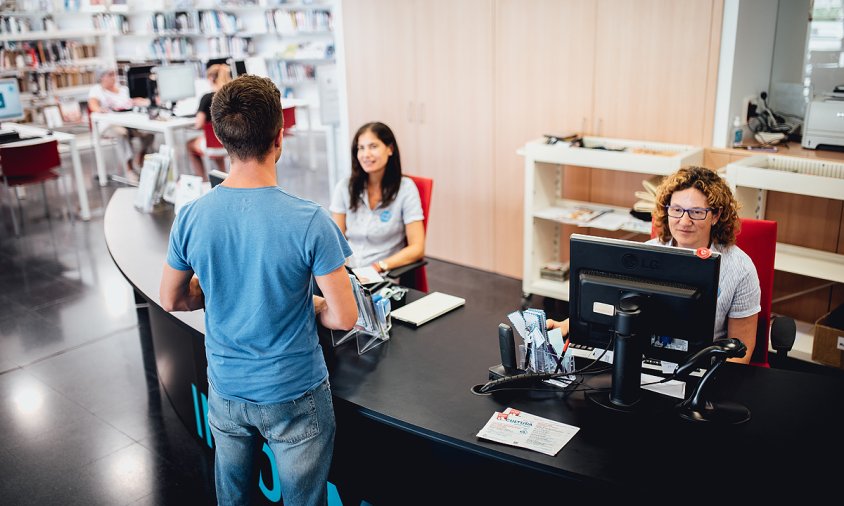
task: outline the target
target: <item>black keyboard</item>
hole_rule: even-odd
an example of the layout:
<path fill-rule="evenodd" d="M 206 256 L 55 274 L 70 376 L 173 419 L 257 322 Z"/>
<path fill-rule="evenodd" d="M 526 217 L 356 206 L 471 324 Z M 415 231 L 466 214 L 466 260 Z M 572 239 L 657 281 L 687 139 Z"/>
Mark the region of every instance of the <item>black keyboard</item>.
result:
<path fill-rule="evenodd" d="M 16 142 L 20 140 L 20 134 L 16 131 L 5 131 L 0 133 L 0 144 L 3 144 L 11 142 Z"/>
<path fill-rule="evenodd" d="M 5 144 L 24 141 L 38 139 L 42 137 L 34 137 L 30 136 L 28 137 L 24 137 L 17 135 L 14 136 L 8 136 L 0 137 L 0 145 Z"/>
<path fill-rule="evenodd" d="M 589 346 L 572 344 L 571 348 L 575 357 L 590 359 L 596 359 L 600 354 L 600 349 L 597 353 L 595 348 Z M 646 370 L 649 369 L 654 371 L 663 372 L 661 360 L 646 358 L 642 362 L 642 368 Z M 697 368 L 690 374 L 694 376 L 701 376 L 705 370 L 701 368 Z"/>

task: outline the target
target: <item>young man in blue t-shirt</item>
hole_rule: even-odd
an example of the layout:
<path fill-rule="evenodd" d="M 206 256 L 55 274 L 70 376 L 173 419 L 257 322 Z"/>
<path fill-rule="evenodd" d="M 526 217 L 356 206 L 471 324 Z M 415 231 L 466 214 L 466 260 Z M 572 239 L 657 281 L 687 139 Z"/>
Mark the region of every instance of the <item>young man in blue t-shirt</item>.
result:
<path fill-rule="evenodd" d="M 219 504 L 246 504 L 254 488 L 254 461 L 263 435 L 275 454 L 285 505 L 327 504 L 326 482 L 333 450 L 335 422 L 326 366 L 318 340 L 315 314 L 323 326 L 333 329 L 351 329 L 357 318 L 357 309 L 344 263 L 352 252 L 344 237 L 327 212 L 317 204 L 286 193 L 277 186 L 276 165 L 282 151 L 282 114 L 279 90 L 269 79 L 246 75 L 227 84 L 214 94 L 211 113 L 216 133 L 231 157 L 230 175 L 206 195 L 182 207 L 172 227 L 168 253 L 161 282 L 160 295 L 162 307 L 168 311 L 187 311 L 205 308 L 205 339 L 209 384 L 209 421 L 215 444 L 215 473 L 217 496 Z M 313 296 L 315 280 L 323 297 Z"/>

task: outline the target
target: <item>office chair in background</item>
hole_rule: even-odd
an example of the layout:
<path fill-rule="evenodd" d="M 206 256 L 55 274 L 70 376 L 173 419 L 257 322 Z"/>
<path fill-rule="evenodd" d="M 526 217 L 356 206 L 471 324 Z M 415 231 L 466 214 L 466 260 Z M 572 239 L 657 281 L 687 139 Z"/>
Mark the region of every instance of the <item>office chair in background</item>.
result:
<path fill-rule="evenodd" d="M 386 273 L 386 277 L 395 281 L 397 280 L 400 285 L 416 289 L 428 293 L 428 286 L 425 266 L 428 262 L 424 258 L 410 264 L 393 269 Z M 426 242 L 427 240 L 427 227 L 432 193 L 433 179 L 405 174 L 405 176 L 413 180 L 417 187 L 419 194 L 424 217 L 423 222 L 423 227 L 426 233 Z"/>
<path fill-rule="evenodd" d="M 758 317 L 756 344 L 750 364 L 765 367 L 770 367 L 768 354 L 769 342 L 777 352 L 779 357 L 784 357 L 792 347 L 796 332 L 796 326 L 792 318 L 783 316 L 771 317 L 777 233 L 777 225 L 775 221 L 746 218 L 741 218 L 741 230 L 736 237 L 736 245 L 749 255 L 756 268 L 761 290 L 760 302 L 761 310 Z"/>
<path fill-rule="evenodd" d="M 63 189 L 60 170 L 61 160 L 58 149 L 58 142 L 54 139 L 40 139 L 36 141 L 29 141 L 0 145 L 0 178 L 6 187 L 16 198 L 20 214 L 21 226 L 20 228 L 11 205 L 10 209 L 15 235 L 20 235 L 25 218 L 19 195 L 14 188 L 31 184 L 41 183 L 46 215 L 47 219 L 50 219 L 49 203 L 45 183 L 50 180 L 56 180 L 59 192 L 65 195 L 68 212 L 73 220 L 73 213 L 68 192 Z"/>
<path fill-rule="evenodd" d="M 286 146 L 290 138 L 295 138 L 297 129 L 293 128 L 296 126 L 296 121 L 295 106 L 287 107 L 282 106 L 283 130 L 282 135 Z M 289 152 L 294 158 L 298 159 L 298 153 L 293 153 Z M 298 151 L 298 142 L 294 141 L 294 146 L 296 146 L 296 151 Z M 285 102 L 283 98 L 281 102 Z"/>
<path fill-rule="evenodd" d="M 777 362 L 782 361 L 792 347 L 796 333 L 796 326 L 792 317 L 778 316 L 772 320 L 771 313 L 777 233 L 777 225 L 775 221 L 746 218 L 741 218 L 741 229 L 736 238 L 736 245 L 750 257 L 756 268 L 761 290 L 760 301 L 761 310 L 758 314 L 756 344 L 749 364 L 764 367 L 770 367 L 768 355 L 769 343 L 777 352 Z M 652 226 L 651 238 L 658 236 L 657 228 Z"/>
<path fill-rule="evenodd" d="M 205 141 L 205 147 L 202 153 L 203 162 L 207 176 L 210 172 L 216 169 L 221 170 L 219 165 L 211 166 L 211 161 L 223 160 L 224 170 L 223 172 L 227 172 L 230 160 L 226 150 L 214 132 L 211 121 L 206 121 L 203 126 Z"/>

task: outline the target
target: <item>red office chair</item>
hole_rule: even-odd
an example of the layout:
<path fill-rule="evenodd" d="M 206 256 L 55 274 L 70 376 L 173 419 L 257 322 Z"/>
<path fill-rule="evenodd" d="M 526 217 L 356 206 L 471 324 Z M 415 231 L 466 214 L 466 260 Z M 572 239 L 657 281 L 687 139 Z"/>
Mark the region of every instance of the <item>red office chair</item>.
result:
<path fill-rule="evenodd" d="M 283 126 L 284 130 L 283 135 L 286 136 L 293 135 L 293 130 L 291 130 L 296 124 L 295 106 L 290 107 L 282 108 Z"/>
<path fill-rule="evenodd" d="M 203 126 L 205 141 L 205 147 L 202 153 L 206 174 L 210 173 L 213 168 L 209 168 L 210 161 L 215 160 L 223 160 L 226 167 L 228 166 L 229 160 L 227 152 L 225 148 L 214 132 L 212 124 L 210 121 L 206 121 Z"/>
<path fill-rule="evenodd" d="M 49 180 L 56 180 L 59 187 L 59 192 L 65 194 L 67 209 L 71 209 L 69 195 L 61 185 L 61 175 L 59 171 L 61 161 L 58 149 L 58 142 L 54 139 L 40 139 L 36 141 L 25 141 L 0 145 L 0 177 L 7 188 L 14 195 L 17 200 L 22 226 L 24 221 L 24 211 L 19 196 L 13 188 L 30 184 L 41 183 L 47 219 L 51 217 L 45 183 Z M 21 235 L 14 212 L 10 205 L 10 209 L 15 235 Z M 74 213 L 69 212 L 72 218 Z"/>
<path fill-rule="evenodd" d="M 786 317 L 777 317 L 776 326 L 781 330 L 775 334 L 771 332 L 772 322 L 771 313 L 777 233 L 777 225 L 775 221 L 746 218 L 741 218 L 741 231 L 736 235 L 736 245 L 750 257 L 756 268 L 760 284 L 761 293 L 760 300 L 761 309 L 758 315 L 756 343 L 750 364 L 765 367 L 770 367 L 768 358 L 769 338 L 773 338 L 773 345 L 778 354 L 785 355 L 792 347 L 796 330 L 793 319 Z M 657 231 L 655 226 L 652 230 L 652 237 L 656 237 Z"/>
<path fill-rule="evenodd" d="M 399 279 L 399 284 L 413 288 L 428 293 L 428 286 L 426 272 L 424 267 L 428 262 L 424 259 L 392 270 L 386 275 L 392 279 Z M 405 176 L 413 180 L 417 187 L 420 197 L 423 214 L 423 227 L 427 235 L 427 228 L 433 183 L 433 179 L 418 176 L 414 176 L 405 174 Z"/>

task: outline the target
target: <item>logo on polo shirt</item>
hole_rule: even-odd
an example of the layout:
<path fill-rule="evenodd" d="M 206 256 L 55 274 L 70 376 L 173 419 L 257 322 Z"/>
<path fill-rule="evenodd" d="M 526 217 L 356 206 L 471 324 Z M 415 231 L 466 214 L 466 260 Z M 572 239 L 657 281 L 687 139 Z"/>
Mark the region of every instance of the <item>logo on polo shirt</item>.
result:
<path fill-rule="evenodd" d="M 390 210 L 384 210 L 384 211 L 380 213 L 380 220 L 383 224 L 391 220 L 392 214 Z"/>

